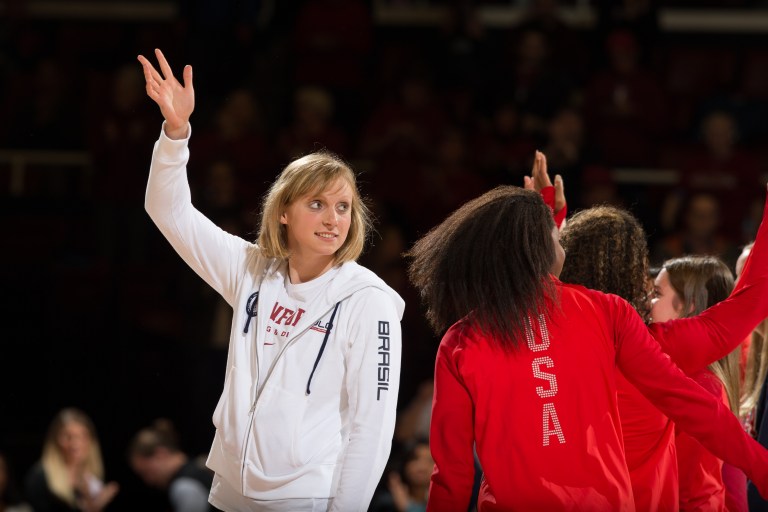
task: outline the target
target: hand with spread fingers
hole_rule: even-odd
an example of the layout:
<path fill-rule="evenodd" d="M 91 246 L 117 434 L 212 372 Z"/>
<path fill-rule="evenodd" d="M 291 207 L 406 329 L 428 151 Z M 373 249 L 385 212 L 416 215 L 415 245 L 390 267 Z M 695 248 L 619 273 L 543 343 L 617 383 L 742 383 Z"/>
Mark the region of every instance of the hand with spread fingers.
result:
<path fill-rule="evenodd" d="M 537 150 L 534 159 L 531 176 L 524 176 L 524 188 L 528 190 L 534 190 L 540 192 L 547 203 L 552 209 L 558 224 L 558 228 L 562 229 L 562 223 L 565 217 L 567 204 L 564 192 L 564 186 L 562 178 L 558 173 L 555 177 L 553 185 L 548 173 L 546 157 L 543 153 Z M 554 189 L 554 194 L 552 195 L 551 189 Z"/>
<path fill-rule="evenodd" d="M 142 65 L 146 83 L 146 91 L 148 96 L 157 103 L 166 122 L 165 131 L 167 136 L 172 139 L 181 139 L 186 137 L 188 131 L 187 126 L 190 117 L 194 109 L 194 91 L 192 81 L 192 68 L 189 64 L 184 67 L 183 74 L 183 85 L 175 78 L 169 64 L 160 49 L 154 49 L 162 75 L 142 54 L 137 57 Z"/>

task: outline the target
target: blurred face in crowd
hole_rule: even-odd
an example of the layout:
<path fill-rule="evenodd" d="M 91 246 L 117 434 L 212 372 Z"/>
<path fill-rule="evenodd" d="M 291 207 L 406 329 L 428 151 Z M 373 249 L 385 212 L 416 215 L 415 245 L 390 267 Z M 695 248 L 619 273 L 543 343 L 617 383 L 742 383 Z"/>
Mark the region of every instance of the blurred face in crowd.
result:
<path fill-rule="evenodd" d="M 404 470 L 406 479 L 412 486 L 425 486 L 429 484 L 434 465 L 434 461 L 431 455 L 430 449 L 427 444 L 421 444 L 415 448 L 415 452 L 414 457 L 410 461 L 406 463 Z"/>
<path fill-rule="evenodd" d="M 86 426 L 73 420 L 65 423 L 59 432 L 56 439 L 59 448 L 65 461 L 69 465 L 79 465 L 85 463 L 89 452 L 91 441 L 91 436 Z"/>

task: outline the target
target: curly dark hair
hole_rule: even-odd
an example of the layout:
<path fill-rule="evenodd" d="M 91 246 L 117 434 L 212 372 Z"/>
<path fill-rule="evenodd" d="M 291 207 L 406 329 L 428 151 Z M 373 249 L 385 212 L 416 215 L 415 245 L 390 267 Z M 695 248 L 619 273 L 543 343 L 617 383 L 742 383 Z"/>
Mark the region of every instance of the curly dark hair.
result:
<path fill-rule="evenodd" d="M 615 207 L 602 205 L 577 212 L 569 219 L 561 232 L 561 244 L 566 252 L 566 259 L 560 278 L 563 282 L 580 285 L 622 297 L 632 305 L 644 320 L 648 321 L 649 312 L 648 293 L 648 250 L 645 232 L 639 222 L 629 211 Z"/>
<path fill-rule="evenodd" d="M 504 348 L 514 348 L 519 344 L 527 316 L 545 314 L 547 302 L 556 298 L 555 286 L 548 276 L 555 259 L 555 243 L 552 237 L 554 225 L 551 213 L 539 193 L 511 186 L 500 186 L 465 204 L 417 242 L 405 256 L 412 259 L 409 265 L 409 278 L 420 293 L 427 310 L 427 318 L 438 336 L 457 321 L 471 314 L 471 325 L 492 338 Z"/>

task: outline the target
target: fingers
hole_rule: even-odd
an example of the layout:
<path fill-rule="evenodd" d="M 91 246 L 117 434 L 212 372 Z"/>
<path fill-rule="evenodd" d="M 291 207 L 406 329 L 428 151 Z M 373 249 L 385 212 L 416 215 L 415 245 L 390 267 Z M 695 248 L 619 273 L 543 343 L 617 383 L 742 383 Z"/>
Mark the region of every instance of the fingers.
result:
<path fill-rule="evenodd" d="M 171 69 L 168 63 L 160 49 L 155 49 L 155 53 L 157 58 L 163 75 L 165 79 L 169 79 L 173 78 L 173 74 Z"/>
<path fill-rule="evenodd" d="M 566 203 L 566 200 L 564 190 L 564 185 L 562 177 L 559 174 L 555 176 L 554 184 L 555 190 L 555 210 L 558 211 L 564 207 Z"/>
<path fill-rule="evenodd" d="M 147 95 L 156 102 L 159 100 L 159 92 L 160 84 L 162 80 L 157 72 L 150 63 L 143 55 L 138 55 L 138 59 L 142 66 L 145 78 L 146 88 Z"/>
<path fill-rule="evenodd" d="M 192 65 L 185 65 L 183 72 L 183 80 L 185 89 L 193 90 L 192 79 Z"/>
<path fill-rule="evenodd" d="M 534 182 L 532 178 L 528 176 L 524 176 L 524 189 L 529 190 L 535 190 Z"/>
<path fill-rule="evenodd" d="M 548 174 L 547 168 L 546 157 L 543 153 L 537 150 L 535 154 L 534 174 L 533 177 L 537 191 L 553 185 L 552 184 Z"/>

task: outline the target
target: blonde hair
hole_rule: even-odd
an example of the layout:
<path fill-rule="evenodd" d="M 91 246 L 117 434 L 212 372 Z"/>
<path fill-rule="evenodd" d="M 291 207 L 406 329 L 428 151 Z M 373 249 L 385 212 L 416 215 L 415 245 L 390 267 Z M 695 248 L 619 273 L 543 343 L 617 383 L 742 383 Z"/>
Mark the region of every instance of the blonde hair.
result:
<path fill-rule="evenodd" d="M 287 244 L 286 226 L 280 222 L 280 217 L 289 205 L 304 195 L 325 190 L 338 179 L 345 180 L 352 190 L 351 221 L 349 231 L 346 239 L 334 256 L 337 264 L 356 260 L 362 252 L 371 226 L 371 213 L 362 199 L 357 188 L 356 177 L 350 166 L 337 156 L 327 151 L 319 151 L 301 157 L 288 164 L 272 185 L 262 204 L 260 228 L 257 242 L 263 255 L 270 258 L 287 259 L 291 256 Z"/>
<path fill-rule="evenodd" d="M 746 364 L 740 410 L 743 417 L 750 413 L 757 407 L 768 371 L 768 318 L 760 322 L 750 334 L 750 344 Z M 753 241 L 744 247 L 743 251 L 751 250 L 754 245 Z"/>
<path fill-rule="evenodd" d="M 764 382 L 768 373 L 768 319 L 764 319 L 752 332 L 746 366 L 743 394 L 741 400 L 741 406 L 740 411 L 743 417 L 757 407 L 761 394 Z"/>
<path fill-rule="evenodd" d="M 70 474 L 58 443 L 58 438 L 61 432 L 67 424 L 76 423 L 85 427 L 89 435 L 89 448 L 85 466 L 85 471 L 103 481 L 104 472 L 101 452 L 93 422 L 83 411 L 75 408 L 67 408 L 60 411 L 51 422 L 45 439 L 41 462 L 49 488 L 54 495 L 71 506 L 76 507 L 76 500 L 75 491 L 70 478 Z"/>

